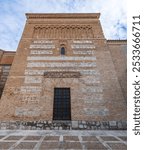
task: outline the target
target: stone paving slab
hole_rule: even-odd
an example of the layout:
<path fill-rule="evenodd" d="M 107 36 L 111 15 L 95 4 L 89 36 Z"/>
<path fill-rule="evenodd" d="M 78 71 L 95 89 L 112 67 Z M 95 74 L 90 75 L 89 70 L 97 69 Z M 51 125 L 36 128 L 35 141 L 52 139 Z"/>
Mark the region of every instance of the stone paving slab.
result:
<path fill-rule="evenodd" d="M 90 130 L 84 131 L 79 130 L 75 131 L 67 131 L 63 130 L 59 131 L 60 130 L 46 131 L 39 130 L 41 131 L 34 130 L 32 131 L 26 130 L 28 131 L 18 130 L 0 130 L 0 150 L 126 150 L 127 148 L 127 142 L 126 144 L 127 138 L 127 132 L 125 131 L 88 131 Z"/>
<path fill-rule="evenodd" d="M 105 141 L 118 141 L 120 140 L 112 136 L 100 136 L 100 138 L 101 138 Z"/>
<path fill-rule="evenodd" d="M 119 150 L 126 150 L 127 147 L 126 146 L 124 143 L 108 143 L 108 145 L 112 148 L 110 149 Z"/>
<path fill-rule="evenodd" d="M 98 150 L 105 150 L 109 149 L 102 144 L 103 143 L 97 142 L 85 142 L 84 144 L 83 142 L 85 149 L 93 150 L 97 149 Z"/>
<path fill-rule="evenodd" d="M 59 141 L 60 136 L 46 136 L 44 139 L 44 141 Z"/>
<path fill-rule="evenodd" d="M 37 143 L 35 142 L 23 142 L 19 143 L 15 148 L 12 149 L 18 149 L 16 150 L 20 149 L 22 150 L 25 149 L 34 149 L 34 148 Z"/>
<path fill-rule="evenodd" d="M 82 136 L 82 140 L 85 141 L 97 141 L 99 140 L 95 137 L 97 136 Z"/>
<path fill-rule="evenodd" d="M 42 136 L 28 136 L 23 140 L 34 140 L 39 141 L 41 137 Z"/>
<path fill-rule="evenodd" d="M 15 143 L 13 142 L 0 142 L 0 150 L 10 149 L 9 148 Z"/>
<path fill-rule="evenodd" d="M 65 141 L 79 141 L 79 140 L 78 136 L 64 136 L 63 139 Z"/>
<path fill-rule="evenodd" d="M 5 140 L 15 140 L 13 141 L 17 140 L 16 141 L 21 139 L 23 136 L 10 136 L 4 139 Z"/>
<path fill-rule="evenodd" d="M 82 149 L 82 144 L 79 142 L 66 142 L 63 144 L 63 148 L 66 149 Z"/>
<path fill-rule="evenodd" d="M 125 136 L 119 136 L 118 138 L 122 139 L 123 141 L 127 141 L 127 137 Z"/>
<path fill-rule="evenodd" d="M 39 149 L 41 150 L 46 149 L 46 150 L 53 149 L 58 149 L 62 148 L 62 144 L 59 142 L 42 142 Z"/>

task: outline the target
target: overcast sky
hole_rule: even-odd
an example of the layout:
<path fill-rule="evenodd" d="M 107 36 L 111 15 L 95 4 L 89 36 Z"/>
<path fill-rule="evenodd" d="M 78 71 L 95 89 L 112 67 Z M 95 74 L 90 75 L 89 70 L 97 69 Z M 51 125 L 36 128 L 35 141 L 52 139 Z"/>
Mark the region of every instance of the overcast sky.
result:
<path fill-rule="evenodd" d="M 6 50 L 10 50 L 14 51 L 17 49 L 18 43 L 21 37 L 22 32 L 26 21 L 25 13 L 101 13 L 101 17 L 100 18 L 104 32 L 106 38 L 109 39 L 126 39 L 127 34 L 126 9 L 126 0 L 0 0 L 0 49 Z"/>

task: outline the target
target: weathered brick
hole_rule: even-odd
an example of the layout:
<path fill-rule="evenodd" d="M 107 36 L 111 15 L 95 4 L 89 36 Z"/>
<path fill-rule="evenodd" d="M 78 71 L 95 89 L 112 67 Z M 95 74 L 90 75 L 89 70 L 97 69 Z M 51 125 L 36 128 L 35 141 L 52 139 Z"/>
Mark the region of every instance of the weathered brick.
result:
<path fill-rule="evenodd" d="M 71 120 L 74 121 L 82 120 L 83 124 L 76 122 L 72 122 L 72 127 L 73 128 L 86 128 L 95 129 L 99 128 L 103 129 L 117 127 L 111 122 L 106 121 L 117 121 L 121 120 L 126 121 L 126 52 L 125 54 L 126 46 L 126 41 L 122 40 L 106 40 L 103 33 L 99 19 L 99 14 L 75 14 L 71 15 L 67 14 L 27 14 L 27 20 L 21 40 L 16 53 L 4 52 L 0 50 L 0 61 L 1 65 L 0 70 L 0 88 L 1 94 L 6 80 L 5 88 L 1 99 L 0 108 L 0 120 L 18 120 L 27 121 L 42 120 L 53 121 L 54 87 L 70 88 L 71 98 Z M 39 123 L 37 128 L 51 128 L 60 129 L 58 128 L 66 129 L 71 128 L 69 123 L 59 125 L 51 122 L 52 126 L 49 126 L 44 122 Z M 100 121 L 101 123 L 97 125 L 95 124 L 85 124 L 86 121 Z M 60 49 L 63 44 L 65 48 L 65 55 L 60 55 Z M 8 80 L 6 81 L 10 66 L 5 66 L 6 63 L 12 65 Z M 120 125 L 125 129 L 126 125 L 124 122 Z M 35 129 L 31 124 L 29 128 Z M 50 77 L 50 73 L 56 74 Z"/>

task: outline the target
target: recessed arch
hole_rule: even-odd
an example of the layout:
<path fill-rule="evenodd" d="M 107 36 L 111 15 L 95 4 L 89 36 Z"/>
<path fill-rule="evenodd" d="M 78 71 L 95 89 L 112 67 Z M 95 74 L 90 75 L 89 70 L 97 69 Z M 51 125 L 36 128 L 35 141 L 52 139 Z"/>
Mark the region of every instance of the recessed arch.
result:
<path fill-rule="evenodd" d="M 66 53 L 66 48 L 65 44 L 61 44 L 60 47 L 60 53 L 61 55 L 65 55 Z"/>

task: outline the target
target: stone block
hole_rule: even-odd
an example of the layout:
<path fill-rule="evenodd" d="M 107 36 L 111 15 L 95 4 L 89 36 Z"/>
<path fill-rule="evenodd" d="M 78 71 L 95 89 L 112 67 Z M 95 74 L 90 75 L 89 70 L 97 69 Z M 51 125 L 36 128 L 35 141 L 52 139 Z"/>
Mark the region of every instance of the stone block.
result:
<path fill-rule="evenodd" d="M 118 129 L 117 121 L 109 121 L 109 125 L 110 129 L 116 129 L 114 130 Z"/>
<path fill-rule="evenodd" d="M 79 126 L 79 129 L 83 129 L 84 127 L 81 123 Z"/>
<path fill-rule="evenodd" d="M 127 121 L 122 121 L 122 125 L 123 129 L 125 129 L 126 131 L 127 127 Z"/>
<path fill-rule="evenodd" d="M 102 122 L 101 123 L 101 129 L 103 130 L 110 129 L 109 124 L 109 122 L 104 121 Z"/>
<path fill-rule="evenodd" d="M 59 127 L 59 130 L 63 130 L 63 127 Z"/>
<path fill-rule="evenodd" d="M 72 121 L 72 128 L 78 128 L 78 121 Z"/>

